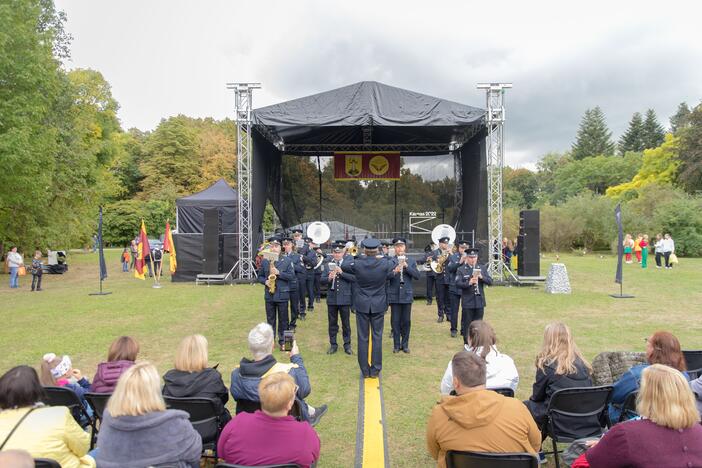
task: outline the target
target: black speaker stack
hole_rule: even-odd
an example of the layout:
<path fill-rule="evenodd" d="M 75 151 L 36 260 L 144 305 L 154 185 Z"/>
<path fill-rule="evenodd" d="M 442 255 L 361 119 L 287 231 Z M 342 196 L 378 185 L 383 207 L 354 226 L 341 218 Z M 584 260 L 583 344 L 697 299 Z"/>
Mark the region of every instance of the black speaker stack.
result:
<path fill-rule="evenodd" d="M 223 246 L 221 213 L 219 209 L 204 209 L 203 244 L 203 266 L 202 273 L 207 274 L 218 274 L 222 273 L 223 267 L 223 257 L 224 251 Z"/>
<path fill-rule="evenodd" d="M 518 267 L 517 272 L 519 276 L 530 277 L 536 277 L 540 276 L 540 235 L 539 210 L 522 210 L 520 214 L 518 244 Z"/>

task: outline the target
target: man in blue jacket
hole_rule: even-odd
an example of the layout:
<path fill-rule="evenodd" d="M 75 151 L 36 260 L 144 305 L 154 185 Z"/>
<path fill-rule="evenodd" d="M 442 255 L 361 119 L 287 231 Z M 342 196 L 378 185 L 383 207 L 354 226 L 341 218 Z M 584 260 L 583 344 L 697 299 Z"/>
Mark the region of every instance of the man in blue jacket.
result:
<path fill-rule="evenodd" d="M 337 338 L 339 327 L 339 318 L 341 319 L 344 350 L 347 355 L 352 355 L 351 344 L 350 311 L 352 299 L 352 285 L 355 281 L 355 276 L 340 269 L 344 262 L 353 262 L 352 257 L 344 255 L 345 250 L 344 245 L 337 243 L 332 249 L 332 260 L 324 265 L 321 278 L 322 283 L 328 286 L 326 299 L 328 312 L 328 328 L 330 347 L 326 354 L 334 354 L 338 351 Z"/>
<path fill-rule="evenodd" d="M 378 254 L 380 244 L 377 239 L 369 238 L 363 241 L 361 245 L 364 250 L 365 255 L 355 259 L 349 263 L 344 262 L 341 267 L 342 271 L 355 275 L 357 286 L 355 303 L 356 313 L 359 366 L 364 377 L 377 378 L 382 368 L 382 337 L 384 321 L 384 315 L 387 311 L 388 306 L 386 290 L 386 282 L 393 274 L 393 265 L 390 259 Z M 368 360 L 369 344 L 369 334 L 372 339 L 372 353 L 370 365 Z"/>
<path fill-rule="evenodd" d="M 409 338 L 411 323 L 411 309 L 413 301 L 413 295 L 412 280 L 420 279 L 420 274 L 417 268 L 416 261 L 409 259 L 406 255 L 406 239 L 396 237 L 393 241 L 396 256 L 391 258 L 393 268 L 391 277 L 388 284 L 388 300 L 391 310 L 393 337 L 393 354 L 401 350 L 406 353 L 410 353 L 409 344 Z"/>
<path fill-rule="evenodd" d="M 467 337 L 469 328 L 472 321 L 483 319 L 486 304 L 484 286 L 491 286 L 493 281 L 489 273 L 487 265 L 480 265 L 478 262 L 478 249 L 474 248 L 465 249 L 463 263 L 458 269 L 456 273 L 456 285 L 458 289 L 462 291 L 462 298 L 461 333 L 467 345 Z"/>
<path fill-rule="evenodd" d="M 275 329 L 277 321 L 278 342 L 282 348 L 284 341 L 284 332 L 288 327 L 288 302 L 290 298 L 290 282 L 295 279 L 295 272 L 290 258 L 284 256 L 280 256 L 281 250 L 281 242 L 279 237 L 272 237 L 268 239 L 270 252 L 279 255 L 279 259 L 271 263 L 268 259 L 263 259 L 258 274 L 258 282 L 265 285 L 264 290 L 264 296 L 267 322 Z"/>

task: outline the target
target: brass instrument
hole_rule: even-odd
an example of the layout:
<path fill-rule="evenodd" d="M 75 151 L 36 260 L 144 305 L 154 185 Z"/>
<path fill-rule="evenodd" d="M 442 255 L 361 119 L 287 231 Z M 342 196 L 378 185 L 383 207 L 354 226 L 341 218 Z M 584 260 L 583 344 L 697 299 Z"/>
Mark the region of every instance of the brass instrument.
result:
<path fill-rule="evenodd" d="M 355 244 L 353 245 L 347 249 L 348 254 L 354 257 L 357 257 L 358 255 L 358 248 Z"/>
<path fill-rule="evenodd" d="M 269 291 L 270 294 L 274 294 L 276 289 L 276 275 L 272 274 L 268 276 L 268 278 L 267 283 Z"/>
<path fill-rule="evenodd" d="M 445 252 L 440 255 L 436 261 L 431 260 L 431 268 L 435 273 L 440 274 L 444 273 L 445 265 L 449 258 L 450 252 Z"/>

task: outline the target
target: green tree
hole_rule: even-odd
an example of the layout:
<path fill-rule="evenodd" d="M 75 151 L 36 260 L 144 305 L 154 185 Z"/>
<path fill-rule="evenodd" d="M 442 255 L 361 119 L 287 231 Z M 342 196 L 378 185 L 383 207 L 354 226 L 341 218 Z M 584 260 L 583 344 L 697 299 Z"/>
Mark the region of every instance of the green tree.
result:
<path fill-rule="evenodd" d="M 611 139 L 612 135 L 606 124 L 604 114 L 599 106 L 594 107 L 596 108 L 586 110 L 578 130 L 575 143 L 572 146 L 572 155 L 574 159 L 581 160 L 587 157 L 602 155 L 610 155 L 614 154 L 615 146 Z"/>
<path fill-rule="evenodd" d="M 119 201 L 106 205 L 103 211 L 103 234 L 104 242 L 110 245 L 119 245 L 126 246 L 138 234 L 143 218 L 149 238 L 159 238 L 163 233 L 166 221 L 170 219 L 173 225 L 173 204 L 163 200 L 150 200 L 145 202 L 137 199 Z"/>
<path fill-rule="evenodd" d="M 687 126 L 679 131 L 680 137 L 680 166 L 678 176 L 678 181 L 690 194 L 702 190 L 702 104 L 699 104 L 691 113 L 687 121 Z"/>
<path fill-rule="evenodd" d="M 505 203 L 518 208 L 532 208 L 538 199 L 539 189 L 539 182 L 537 174 L 525 168 L 514 169 L 506 168 L 503 174 L 504 185 Z"/>
<path fill-rule="evenodd" d="M 634 152 L 640 152 L 645 149 L 644 138 L 644 125 L 642 115 L 638 112 L 634 113 L 627 129 L 620 139 L 618 147 L 620 153 L 624 154 L 629 151 Z"/>
<path fill-rule="evenodd" d="M 655 148 L 661 145 L 664 141 L 665 131 L 661 124 L 658 121 L 654 109 L 647 109 L 645 119 L 643 125 L 643 139 L 644 148 Z"/>
<path fill-rule="evenodd" d="M 691 112 L 686 102 L 679 103 L 679 105 L 675 114 L 670 117 L 670 128 L 672 133 L 676 133 L 687 125 L 687 120 L 689 117 Z"/>

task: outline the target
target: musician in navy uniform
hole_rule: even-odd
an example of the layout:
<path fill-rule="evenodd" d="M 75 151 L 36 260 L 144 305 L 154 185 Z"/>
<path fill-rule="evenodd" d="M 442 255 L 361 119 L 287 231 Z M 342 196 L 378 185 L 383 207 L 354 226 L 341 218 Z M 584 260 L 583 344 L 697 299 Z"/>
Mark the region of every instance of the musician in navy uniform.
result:
<path fill-rule="evenodd" d="M 299 303 L 298 310 L 300 314 L 300 318 L 304 319 L 306 315 L 306 306 L 307 276 L 307 270 L 305 268 L 303 273 L 297 274 L 298 284 L 298 297 Z M 302 234 L 302 229 L 294 228 L 291 231 L 293 239 L 293 247 L 295 252 L 300 255 L 301 260 L 307 252 L 308 248 Z"/>
<path fill-rule="evenodd" d="M 438 318 L 437 322 L 442 323 L 446 317 L 446 319 L 450 319 L 449 312 L 450 314 L 448 291 L 448 283 L 445 277 L 445 272 L 440 273 L 436 273 L 436 293 Z M 450 240 L 448 237 L 443 237 L 439 239 L 439 247 L 433 253 L 432 260 L 437 262 L 442 255 L 450 253 L 448 245 Z"/>
<path fill-rule="evenodd" d="M 314 288 L 315 275 L 314 268 L 318 262 L 316 251 L 316 244 L 313 243 L 311 238 L 307 237 L 304 239 L 307 248 L 303 256 L 303 260 L 306 270 L 306 285 L 307 307 L 307 311 L 314 311 L 314 306 L 315 295 Z"/>
<path fill-rule="evenodd" d="M 357 290 L 355 302 L 357 330 L 358 352 L 358 362 L 362 373 L 365 378 L 374 378 L 378 376 L 382 368 L 382 338 L 384 319 L 388 306 L 386 291 L 386 282 L 393 274 L 393 265 L 390 259 L 384 257 L 377 252 L 380 246 L 378 239 L 368 238 L 363 240 L 361 245 L 365 252 L 365 256 L 361 256 L 348 263 L 344 262 L 341 267 L 344 272 L 353 274 L 356 278 Z M 368 361 L 369 335 L 372 340 L 372 353 L 370 366 Z"/>
<path fill-rule="evenodd" d="M 326 299 L 328 314 L 328 328 L 330 347 L 326 354 L 334 354 L 338 351 L 337 336 L 339 329 L 339 317 L 341 320 L 344 353 L 352 355 L 351 343 L 350 310 L 352 299 L 352 285 L 356 280 L 354 274 L 343 272 L 341 266 L 346 262 L 352 262 L 353 258 L 345 255 L 344 244 L 336 243 L 332 249 L 332 258 L 329 262 L 324 264 L 321 277 L 321 282 L 328 286 Z"/>
<path fill-rule="evenodd" d="M 482 320 L 484 315 L 484 309 L 486 305 L 484 290 L 484 285 L 491 286 L 493 281 L 490 275 L 486 264 L 482 265 L 478 264 L 478 249 L 474 248 L 468 248 L 464 254 L 464 259 L 456 274 L 456 285 L 462 292 L 462 301 L 461 334 L 466 344 L 468 343 L 467 336 L 471 321 Z"/>
<path fill-rule="evenodd" d="M 323 252 L 319 245 L 315 250 L 317 257 L 317 262 L 315 268 L 313 269 L 314 273 L 314 285 L 315 301 L 320 304 L 321 301 L 321 281 L 323 266 L 324 263 L 326 263 L 326 257 Z M 320 259 L 322 259 L 322 263 L 318 263 Z"/>
<path fill-rule="evenodd" d="M 470 247 L 468 242 L 464 240 L 456 240 L 458 251 L 450 255 L 446 265 L 446 277 L 449 280 L 448 293 L 450 313 L 450 329 L 451 337 L 457 337 L 458 315 L 461 300 L 462 292 L 456 285 L 456 281 L 457 271 L 461 263 L 461 260 L 466 249 Z"/>
<path fill-rule="evenodd" d="M 388 284 L 388 301 L 390 305 L 393 335 L 393 352 L 397 353 L 401 350 L 406 353 L 410 353 L 409 344 L 409 337 L 411 325 L 411 311 L 413 300 L 412 280 L 421 278 L 415 261 L 406 256 L 406 238 L 394 238 L 393 242 L 396 255 L 390 258 L 393 266 L 392 275 Z"/>
<path fill-rule="evenodd" d="M 289 328 L 295 331 L 298 317 L 304 319 L 304 308 L 301 315 L 299 308 L 299 298 L 300 290 L 304 287 L 306 278 L 306 271 L 301 258 L 300 254 L 296 253 L 294 249 L 294 239 L 285 236 L 282 240 L 284 253 L 283 254 L 290 259 L 295 272 L 294 279 L 289 283 L 290 291 L 290 317 Z"/>
<path fill-rule="evenodd" d="M 436 273 L 430 268 L 425 270 L 426 276 L 426 304 L 430 307 L 432 304 L 434 293 L 436 286 Z M 428 244 L 425 248 L 425 254 L 423 260 L 425 264 L 429 262 L 433 259 L 433 250 L 432 248 L 433 244 Z"/>
<path fill-rule="evenodd" d="M 290 283 L 295 277 L 294 267 L 289 257 L 281 255 L 281 240 L 277 237 L 268 238 L 269 248 L 272 253 L 280 255 L 278 260 L 272 263 L 268 259 L 263 258 L 258 274 L 258 282 L 265 285 L 264 292 L 264 296 L 267 322 L 276 331 L 276 320 L 278 340 L 282 348 L 284 340 L 283 334 L 288 327 L 288 302 L 290 298 Z M 275 288 L 273 294 L 269 291 L 274 284 Z M 274 276 L 276 280 L 269 280 L 269 276 Z"/>

